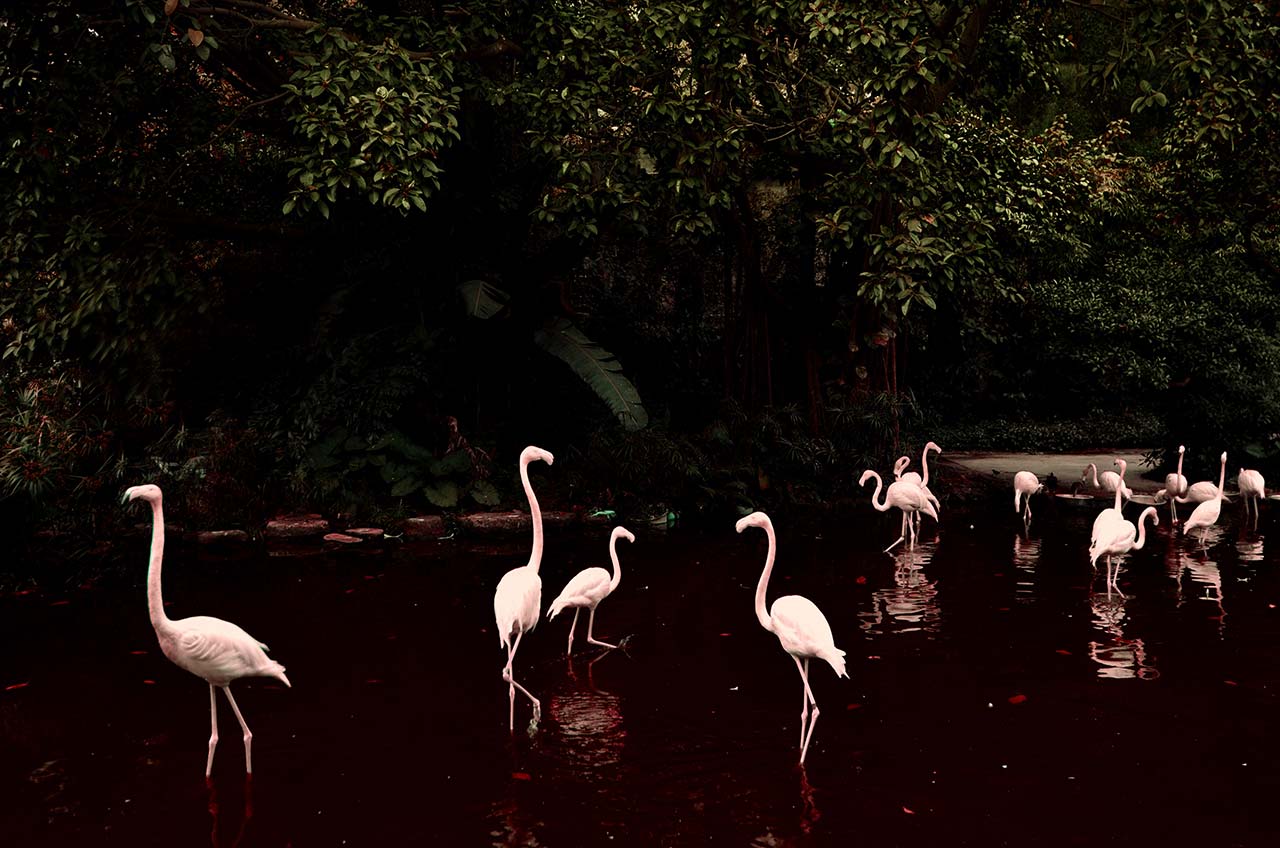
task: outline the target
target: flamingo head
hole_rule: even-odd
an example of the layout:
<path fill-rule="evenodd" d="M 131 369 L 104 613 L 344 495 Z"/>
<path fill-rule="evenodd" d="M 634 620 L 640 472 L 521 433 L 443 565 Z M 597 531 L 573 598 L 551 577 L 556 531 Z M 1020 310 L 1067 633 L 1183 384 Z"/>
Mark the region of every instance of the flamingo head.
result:
<path fill-rule="evenodd" d="M 528 446 L 522 452 L 520 456 L 520 461 L 522 465 L 527 465 L 534 461 L 542 461 L 549 465 L 554 464 L 554 457 L 549 451 L 533 446 Z"/>
<path fill-rule="evenodd" d="M 1114 465 L 1120 469 L 1120 476 L 1123 478 L 1127 469 L 1127 462 L 1118 457 L 1114 459 Z"/>
<path fill-rule="evenodd" d="M 935 442 L 931 441 L 926 444 L 925 449 L 926 452 L 931 450 L 939 454 L 943 452 L 941 448 L 935 443 Z"/>
<path fill-rule="evenodd" d="M 764 512 L 756 511 L 738 520 L 735 526 L 736 532 L 741 533 L 749 527 L 767 527 L 771 525 L 770 519 Z"/>
<path fill-rule="evenodd" d="M 126 503 L 140 498 L 152 503 L 159 503 L 163 497 L 160 488 L 153 484 L 146 484 L 144 485 L 131 487 L 125 490 L 123 494 L 122 502 Z"/>
<path fill-rule="evenodd" d="M 1225 464 L 1225 463 L 1227 459 L 1227 454 L 1225 451 L 1221 454 L 1220 461 L 1221 462 Z"/>
<path fill-rule="evenodd" d="M 1090 469 L 1097 467 L 1091 463 L 1083 469 L 1081 476 L 1081 481 L 1087 481 Z"/>
<path fill-rule="evenodd" d="M 862 475 L 859 481 L 859 485 L 863 487 L 868 480 L 876 476 L 875 472 L 871 470 L 866 470 Z"/>
<path fill-rule="evenodd" d="M 635 539 L 634 535 L 629 531 L 623 527 L 617 525 L 612 532 L 611 541 L 615 541 L 620 538 L 624 538 L 629 542 L 634 543 Z"/>
<path fill-rule="evenodd" d="M 894 463 L 894 472 L 895 478 L 900 478 L 902 474 L 910 463 L 910 456 L 902 456 Z"/>
<path fill-rule="evenodd" d="M 1183 445 L 1179 445 L 1178 449 L 1178 453 L 1181 455 L 1185 453 L 1185 446 Z"/>

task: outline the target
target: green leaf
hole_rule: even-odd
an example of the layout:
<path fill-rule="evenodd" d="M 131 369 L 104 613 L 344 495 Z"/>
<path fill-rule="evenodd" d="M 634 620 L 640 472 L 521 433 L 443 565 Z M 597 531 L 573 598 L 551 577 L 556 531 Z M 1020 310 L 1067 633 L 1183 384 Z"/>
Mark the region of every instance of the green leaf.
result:
<path fill-rule="evenodd" d="M 390 492 L 392 497 L 403 497 L 411 493 L 417 489 L 422 485 L 420 480 L 412 476 L 406 476 L 394 484 Z"/>
<path fill-rule="evenodd" d="M 457 506 L 460 492 L 457 484 L 450 480 L 446 480 L 429 484 L 423 487 L 423 492 L 433 505 L 443 508 L 452 508 Z"/>
<path fill-rule="evenodd" d="M 496 315 L 505 309 L 510 297 L 504 290 L 484 280 L 475 279 L 458 284 L 457 290 L 464 303 L 464 310 L 469 317 L 487 319 Z"/>
<path fill-rule="evenodd" d="M 441 477 L 468 472 L 472 466 L 471 456 L 465 451 L 459 450 L 448 454 L 439 460 L 431 462 L 430 473 L 436 477 Z"/>
<path fill-rule="evenodd" d="M 476 482 L 472 487 L 470 493 L 471 497 L 478 503 L 485 506 L 496 506 L 500 501 L 500 495 L 496 488 L 488 480 L 482 480 Z"/>
<path fill-rule="evenodd" d="M 534 338 L 539 347 L 567 363 L 573 371 L 587 383 L 606 404 L 626 429 L 634 431 L 644 428 L 648 422 L 648 415 L 634 386 L 622 373 L 622 366 L 615 357 L 585 336 L 572 322 L 565 318 L 557 318 L 535 332 Z"/>

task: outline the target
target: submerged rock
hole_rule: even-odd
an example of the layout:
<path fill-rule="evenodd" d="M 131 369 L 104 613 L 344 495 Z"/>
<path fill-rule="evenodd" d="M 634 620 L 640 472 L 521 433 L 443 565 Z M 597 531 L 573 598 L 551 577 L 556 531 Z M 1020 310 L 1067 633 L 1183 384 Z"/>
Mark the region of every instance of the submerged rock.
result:
<path fill-rule="evenodd" d="M 350 528 L 344 531 L 347 535 L 359 537 L 365 539 L 381 539 L 384 535 L 384 530 L 380 528 L 364 527 Z"/>
<path fill-rule="evenodd" d="M 361 544 L 364 540 L 361 538 L 348 534 L 334 532 L 323 536 L 324 541 L 344 545 Z"/>
<path fill-rule="evenodd" d="M 250 537 L 246 531 L 237 529 L 226 530 L 201 531 L 196 534 L 196 543 L 203 545 L 226 543 L 246 543 L 250 541 Z"/>
<path fill-rule="evenodd" d="M 410 518 L 405 520 L 402 525 L 402 531 L 405 537 L 412 539 L 431 538 L 439 538 L 446 535 L 446 527 L 443 517 L 438 515 L 424 515 Z"/>
<path fill-rule="evenodd" d="M 302 538 L 324 534 L 329 528 L 328 522 L 320 517 L 312 515 L 305 516 L 294 516 L 284 517 L 268 522 L 263 534 L 268 538 L 277 539 L 287 539 Z"/>

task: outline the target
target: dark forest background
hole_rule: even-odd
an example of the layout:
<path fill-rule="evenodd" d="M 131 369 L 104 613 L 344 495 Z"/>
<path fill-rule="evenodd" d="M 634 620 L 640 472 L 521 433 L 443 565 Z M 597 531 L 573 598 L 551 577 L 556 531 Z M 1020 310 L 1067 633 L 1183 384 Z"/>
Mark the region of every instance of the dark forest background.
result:
<path fill-rule="evenodd" d="M 290 507 L 341 511 L 371 518 L 522 502 L 514 474 L 519 449 L 533 442 L 556 453 L 555 471 L 540 475 L 551 502 L 650 513 L 710 514 L 818 502 L 853 492 L 858 471 L 932 438 L 948 449 L 1190 448 L 1189 473 L 1208 475 L 1221 448 L 1245 465 L 1275 470 L 1280 444 L 1280 15 L 1273 4 L 1238 2 L 563 2 L 308 2 L 304 0 L 49 0 L 0 10 L 0 513 L 11 527 L 78 526 L 114 515 L 122 486 L 157 481 L 189 526 L 249 523 Z"/>

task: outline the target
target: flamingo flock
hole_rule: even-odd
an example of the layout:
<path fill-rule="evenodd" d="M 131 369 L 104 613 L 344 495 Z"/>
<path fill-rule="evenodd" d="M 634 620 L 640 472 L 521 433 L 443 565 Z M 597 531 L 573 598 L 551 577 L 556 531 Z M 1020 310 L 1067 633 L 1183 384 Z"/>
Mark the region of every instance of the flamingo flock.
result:
<path fill-rule="evenodd" d="M 283 665 L 267 656 L 267 646 L 233 623 L 206 616 L 170 620 L 165 613 L 161 590 L 164 537 L 162 494 L 156 485 L 129 487 L 124 500 L 145 500 L 152 509 L 152 539 L 147 581 L 148 610 L 161 650 L 167 658 L 209 684 L 211 728 L 205 774 L 209 778 L 218 739 L 216 690 L 222 690 L 243 732 L 246 774 L 252 774 L 251 745 L 253 736 L 231 692 L 230 683 L 245 677 L 272 677 L 291 687 Z M 736 521 L 736 532 L 760 527 L 769 542 L 764 565 L 755 590 L 754 609 L 761 627 L 777 636 L 782 649 L 793 658 L 803 684 L 798 763 L 804 764 L 820 711 L 810 683 L 810 659 L 828 663 L 838 677 L 849 678 L 844 651 L 836 647 L 831 627 L 818 605 L 801 595 L 787 595 L 765 603 L 778 547 L 774 525 L 766 513 L 755 511 Z M 535 629 L 541 617 L 542 583 L 539 572 L 544 550 L 542 514 L 529 476 L 530 463 L 554 464 L 552 453 L 531 445 L 519 455 L 519 474 L 529 505 L 533 536 L 529 561 L 503 575 L 494 593 L 494 615 L 500 645 L 507 653 L 501 676 L 509 691 L 509 730 L 514 732 L 516 691 L 527 698 L 532 708 L 531 733 L 541 719 L 541 702 L 515 678 L 514 661 L 522 640 Z M 1081 480 L 1114 497 L 1113 504 L 1099 514 L 1092 525 L 1088 554 L 1092 567 L 1104 560 L 1108 591 L 1118 587 L 1119 557 L 1145 547 L 1149 517 L 1153 528 L 1161 523 L 1155 506 L 1144 509 L 1135 524 L 1123 516 L 1123 505 L 1134 496 L 1125 482 L 1126 462 L 1116 457 L 1117 472 L 1098 472 L 1095 462 L 1087 466 Z M 911 459 L 903 455 L 894 465 L 895 480 L 886 487 L 879 473 L 868 468 L 858 480 L 860 488 L 873 478 L 876 485 L 870 501 L 878 512 L 901 511 L 901 534 L 884 552 L 905 542 L 910 550 L 917 544 L 922 513 L 938 523 L 941 504 L 929 487 L 928 453 L 943 451 L 930 441 L 921 455 L 923 475 L 905 471 Z M 566 653 L 571 655 L 578 617 L 583 608 L 588 611 L 587 643 L 608 650 L 618 646 L 594 637 L 594 617 L 600 603 L 618 589 L 622 574 L 616 543 L 622 538 L 633 544 L 636 536 L 620 525 L 612 529 L 608 549 L 613 571 L 593 566 L 577 573 L 550 604 L 548 619 L 573 608 Z M 1207 530 L 1219 520 L 1225 495 L 1227 453 L 1221 453 L 1219 480 L 1188 484 L 1181 471 L 1186 447 L 1180 445 L 1177 471 L 1169 474 L 1157 496 L 1169 500 L 1172 525 L 1178 525 L 1175 503 L 1198 503 L 1182 527 L 1184 537 L 1199 531 L 1201 545 L 1207 543 Z M 1045 487 L 1031 471 L 1018 471 L 1013 478 L 1015 512 L 1029 525 L 1032 498 Z M 1259 500 L 1266 497 L 1265 482 L 1260 472 L 1241 468 L 1237 479 L 1246 514 L 1257 521 Z"/>

